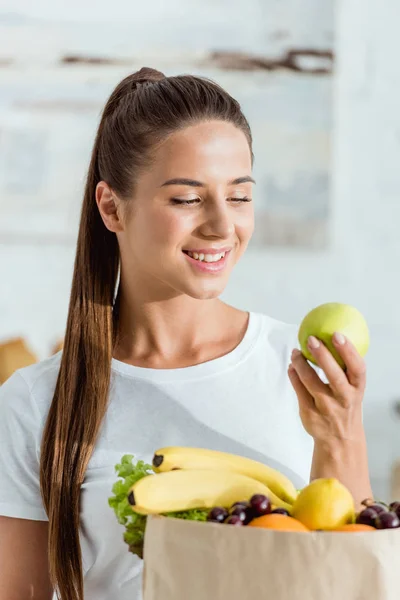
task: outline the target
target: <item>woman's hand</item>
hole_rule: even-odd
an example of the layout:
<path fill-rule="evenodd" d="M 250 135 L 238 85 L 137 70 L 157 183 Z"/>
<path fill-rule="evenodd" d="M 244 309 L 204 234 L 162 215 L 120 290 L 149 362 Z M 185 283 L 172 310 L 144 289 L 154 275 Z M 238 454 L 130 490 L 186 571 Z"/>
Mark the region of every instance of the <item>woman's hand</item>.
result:
<path fill-rule="evenodd" d="M 350 341 L 341 334 L 335 334 L 332 340 L 335 347 L 346 365 L 346 372 L 340 367 L 326 346 L 314 337 L 309 337 L 308 346 L 318 365 L 324 372 L 329 384 L 324 383 L 299 350 L 295 349 L 292 354 L 292 362 L 289 368 L 289 376 L 298 398 L 301 418 L 305 428 L 315 441 L 340 440 L 350 441 L 359 439 L 363 433 L 362 416 L 362 403 L 366 382 L 366 370 L 364 361 Z"/>
<path fill-rule="evenodd" d="M 292 361 L 288 371 L 289 377 L 298 398 L 301 419 L 306 431 L 314 438 L 314 452 L 311 479 L 319 477 L 337 477 L 352 491 L 357 503 L 372 496 L 369 478 L 366 442 L 362 419 L 362 404 L 366 383 L 366 369 L 364 361 L 351 342 L 340 333 L 336 333 L 331 340 L 345 364 L 346 371 L 340 367 L 326 346 L 312 335 L 308 340 L 308 347 L 318 365 L 324 372 L 328 383 L 324 383 L 299 350 L 295 349 L 292 354 Z"/>

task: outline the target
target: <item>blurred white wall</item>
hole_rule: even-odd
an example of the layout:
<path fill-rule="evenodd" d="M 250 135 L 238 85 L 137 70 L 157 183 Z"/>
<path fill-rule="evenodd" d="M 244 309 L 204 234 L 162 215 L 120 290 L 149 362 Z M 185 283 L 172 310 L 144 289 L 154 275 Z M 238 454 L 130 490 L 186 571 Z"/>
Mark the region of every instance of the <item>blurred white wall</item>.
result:
<path fill-rule="evenodd" d="M 225 295 L 228 300 L 244 308 L 261 311 L 283 320 L 298 322 L 309 309 L 324 301 L 339 301 L 354 304 L 364 313 L 370 325 L 372 342 L 367 360 L 369 373 L 365 418 L 368 433 L 372 471 L 376 493 L 387 498 L 389 475 L 393 459 L 400 456 L 400 421 L 395 422 L 391 404 L 400 394 L 398 379 L 400 355 L 400 312 L 398 307 L 400 291 L 400 234 L 400 203 L 398 198 L 400 183 L 400 75 L 397 58 L 400 48 L 398 29 L 400 6 L 395 0 L 387 0 L 383 8 L 379 0 L 347 0 L 338 3 L 336 40 L 335 127 L 333 154 L 333 195 L 330 220 L 331 239 L 327 250 L 266 249 L 250 251 L 238 267 Z M 201 20 L 200 0 L 191 3 L 190 12 L 182 1 L 141 3 L 135 9 L 139 17 L 126 24 L 125 34 L 118 39 L 116 23 L 131 2 L 119 0 L 112 3 L 72 1 L 62 5 L 51 0 L 13 2 L 2 0 L 2 12 L 9 11 L 7 22 L 0 23 L 0 59 L 18 56 L 18 65 L 0 68 L 0 79 L 4 82 L 17 68 L 22 77 L 40 77 L 41 69 L 52 63 L 55 51 L 70 51 L 92 52 L 95 37 L 101 37 L 105 55 L 112 50 L 124 53 L 146 47 L 148 57 L 149 40 L 156 56 L 162 34 L 170 41 L 172 67 L 174 51 L 184 43 L 193 52 L 211 36 L 225 48 L 232 30 L 225 25 L 236 23 L 238 39 L 243 39 L 249 50 L 260 52 L 267 49 L 268 16 L 259 0 L 208 1 L 219 6 L 218 18 L 208 24 Z M 67 307 L 74 248 L 69 242 L 62 244 L 50 238 L 44 247 L 33 243 L 28 236 L 16 239 L 11 237 L 0 240 L 0 336 L 22 334 L 41 357 L 48 355 L 52 343 L 62 335 Z M 139 11 L 149 10 L 160 26 L 143 30 Z M 177 42 L 168 26 L 177 10 L 182 27 L 182 38 Z M 44 40 L 41 28 L 30 19 L 25 22 L 21 16 L 44 18 L 52 23 Z M 301 19 L 303 2 L 293 0 L 292 19 Z M 38 210 L 37 218 L 39 225 L 46 224 L 47 214 Z M 81 25 L 67 26 L 71 13 L 81 21 Z M 92 35 L 88 36 L 84 20 L 91 23 Z M 322 10 L 316 18 L 326 18 Z"/>

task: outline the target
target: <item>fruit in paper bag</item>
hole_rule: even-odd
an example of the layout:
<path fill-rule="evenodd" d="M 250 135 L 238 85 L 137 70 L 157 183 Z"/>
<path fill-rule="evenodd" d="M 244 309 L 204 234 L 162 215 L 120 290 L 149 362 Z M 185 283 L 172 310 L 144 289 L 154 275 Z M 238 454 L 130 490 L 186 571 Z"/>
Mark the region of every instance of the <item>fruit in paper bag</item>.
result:
<path fill-rule="evenodd" d="M 236 524 L 236 516 L 240 519 L 244 525 L 246 525 L 255 518 L 271 513 L 272 507 L 270 500 L 267 496 L 257 493 L 252 496 L 249 501 L 239 501 L 234 503 L 229 509 L 229 511 L 221 507 L 215 507 L 209 512 L 207 520 L 215 522 L 226 523 L 232 523 Z M 284 509 L 278 509 L 286 512 L 284 514 L 290 514 Z M 235 517 L 233 520 L 229 517 Z"/>
<path fill-rule="evenodd" d="M 374 527 L 369 525 L 362 524 L 356 523 L 350 523 L 338 527 L 331 531 L 338 532 L 359 532 L 376 531 Z"/>
<path fill-rule="evenodd" d="M 263 495 L 255 494 L 250 500 L 250 508 L 254 516 L 262 516 L 270 513 L 272 509 L 270 499 Z"/>
<path fill-rule="evenodd" d="M 344 362 L 333 345 L 332 341 L 332 337 L 335 332 L 339 332 L 346 336 L 353 344 L 361 356 L 365 356 L 368 350 L 370 340 L 368 326 L 362 314 L 355 308 L 349 305 L 338 303 L 327 303 L 319 306 L 308 313 L 304 318 L 300 326 L 298 334 L 298 339 L 303 355 L 311 362 L 316 364 L 315 359 L 308 349 L 307 344 L 308 337 L 312 335 L 321 340 L 328 348 L 341 367 L 344 368 Z"/>
<path fill-rule="evenodd" d="M 238 516 L 239 518 L 245 525 L 249 523 L 253 517 L 253 512 L 250 506 L 237 505 L 237 506 L 232 507 L 230 511 L 229 512 L 229 517 L 234 516 L 234 517 Z"/>
<path fill-rule="evenodd" d="M 353 498 L 349 490 L 335 478 L 322 478 L 315 480 L 302 490 L 292 508 L 291 515 L 300 521 L 310 529 L 314 530 L 318 529 L 327 530 L 337 529 L 339 526 L 354 522 L 355 516 L 355 507 Z"/>
<path fill-rule="evenodd" d="M 225 520 L 225 524 L 228 524 L 236 526 L 243 526 L 246 524 L 245 523 L 239 516 L 235 515 L 231 515 Z"/>
<path fill-rule="evenodd" d="M 383 512 L 376 517 L 375 524 L 375 529 L 391 529 L 400 527 L 400 520 L 396 513 L 392 512 Z"/>
<path fill-rule="evenodd" d="M 368 507 L 360 512 L 356 517 L 356 523 L 361 525 L 365 525 L 373 527 L 375 526 L 375 521 L 378 516 L 379 513 L 377 512 L 372 508 Z"/>
<path fill-rule="evenodd" d="M 395 502 L 391 502 L 389 506 L 389 510 L 396 513 L 399 517 L 400 519 L 400 502 L 398 501 L 393 501 Z"/>
<path fill-rule="evenodd" d="M 275 530 L 297 532 L 309 532 L 310 530 L 302 523 L 296 519 L 291 517 L 280 514 L 269 514 L 254 519 L 249 523 L 248 527 L 256 527 L 270 529 Z"/>
<path fill-rule="evenodd" d="M 212 469 L 236 472 L 259 481 L 267 486 L 275 495 L 286 503 L 293 504 L 297 496 L 297 490 L 290 480 L 284 475 L 275 469 L 257 461 L 233 454 L 200 448 L 184 447 L 165 447 L 156 451 L 153 458 L 153 469 L 158 473 L 171 471 L 175 469 Z"/>
<path fill-rule="evenodd" d="M 208 521 L 222 523 L 228 518 L 230 513 L 229 513 L 227 509 L 223 507 L 215 507 L 208 513 L 207 520 Z"/>
<path fill-rule="evenodd" d="M 140 514 L 157 514 L 194 509 L 196 508 L 229 507 L 235 502 L 248 501 L 255 494 L 264 494 L 277 504 L 289 509 L 290 507 L 274 495 L 264 484 L 249 477 L 229 471 L 204 470 L 177 470 L 158 474 L 143 478 L 138 481 L 131 487 L 128 499 L 134 511 Z"/>

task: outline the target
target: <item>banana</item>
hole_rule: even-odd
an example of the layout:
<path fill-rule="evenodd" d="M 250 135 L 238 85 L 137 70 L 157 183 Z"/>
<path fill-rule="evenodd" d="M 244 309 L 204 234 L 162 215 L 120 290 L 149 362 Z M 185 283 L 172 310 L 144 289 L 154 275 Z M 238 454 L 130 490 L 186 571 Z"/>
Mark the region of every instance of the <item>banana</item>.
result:
<path fill-rule="evenodd" d="M 296 488 L 288 478 L 275 469 L 257 461 L 233 454 L 200 448 L 184 447 L 165 447 L 156 451 L 153 458 L 154 471 L 158 473 L 171 471 L 175 469 L 207 469 L 226 470 L 242 474 L 252 478 L 266 485 L 277 496 L 287 503 L 293 504 L 298 495 Z"/>
<path fill-rule="evenodd" d="M 215 506 L 230 507 L 233 503 L 241 501 L 249 501 L 253 494 L 263 494 L 269 498 L 272 504 L 291 510 L 290 506 L 275 496 L 267 486 L 247 476 L 230 471 L 198 469 L 200 470 L 176 470 L 144 477 L 138 481 L 131 487 L 128 498 L 133 510 L 138 513 L 146 515 L 188 510 L 197 508 L 210 509 Z"/>

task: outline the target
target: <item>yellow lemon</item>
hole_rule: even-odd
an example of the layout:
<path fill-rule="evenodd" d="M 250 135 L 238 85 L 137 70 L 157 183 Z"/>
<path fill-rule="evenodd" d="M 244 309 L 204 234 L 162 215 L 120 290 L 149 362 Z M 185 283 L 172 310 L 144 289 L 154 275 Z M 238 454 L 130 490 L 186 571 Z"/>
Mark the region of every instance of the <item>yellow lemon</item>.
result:
<path fill-rule="evenodd" d="M 323 478 L 315 480 L 301 491 L 292 507 L 291 515 L 310 529 L 314 530 L 319 529 L 330 530 L 335 529 L 345 524 L 354 522 L 355 514 L 355 509 L 354 500 L 349 490 L 335 478 Z"/>

